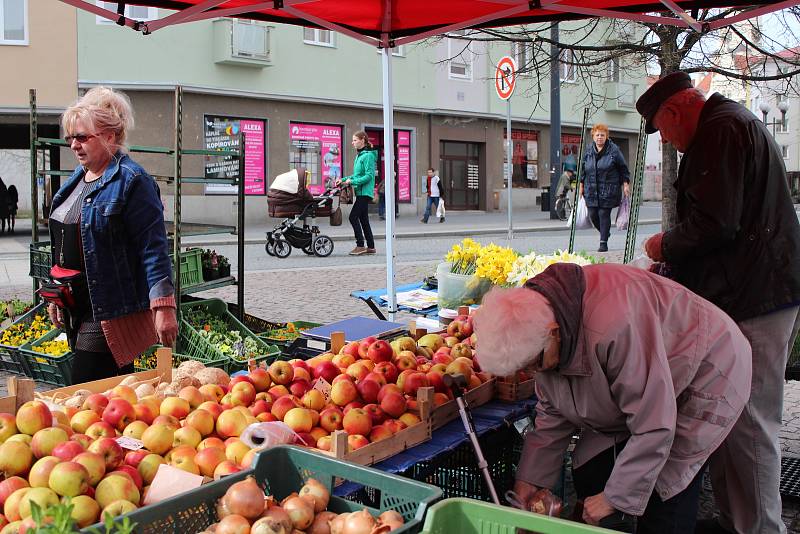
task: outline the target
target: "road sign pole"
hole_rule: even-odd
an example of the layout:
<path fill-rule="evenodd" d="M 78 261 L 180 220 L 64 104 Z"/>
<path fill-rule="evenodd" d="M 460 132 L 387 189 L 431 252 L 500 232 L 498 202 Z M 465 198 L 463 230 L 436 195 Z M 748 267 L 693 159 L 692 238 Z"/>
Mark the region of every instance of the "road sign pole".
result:
<path fill-rule="evenodd" d="M 507 186 L 508 208 L 508 240 L 513 240 L 512 192 L 513 188 L 512 179 L 513 170 L 512 153 L 511 120 L 511 107 L 510 98 L 506 100 L 507 105 L 506 128 L 506 134 L 507 172 Z"/>

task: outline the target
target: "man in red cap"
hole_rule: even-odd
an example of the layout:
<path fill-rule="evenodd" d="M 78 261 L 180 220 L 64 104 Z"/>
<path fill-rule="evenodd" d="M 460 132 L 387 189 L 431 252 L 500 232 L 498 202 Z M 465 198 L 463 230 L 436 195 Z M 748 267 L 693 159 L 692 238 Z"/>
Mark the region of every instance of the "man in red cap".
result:
<path fill-rule="evenodd" d="M 800 297 L 800 227 L 791 199 L 781 152 L 763 123 L 744 107 L 716 93 L 708 99 L 694 87 L 687 73 L 677 72 L 662 78 L 639 98 L 636 108 L 646 120 L 646 132 L 660 131 L 662 140 L 683 153 L 677 180 L 677 225 L 648 239 L 644 249 L 652 259 L 670 264 L 675 280 L 717 305 L 734 319 L 752 346 L 752 388 L 749 402 L 729 436 L 709 461 L 715 498 L 721 513 L 718 523 L 704 525 L 707 532 L 780 533 L 787 531 L 781 519 L 779 430 L 782 422 L 783 380 L 787 358 L 797 332 Z"/>

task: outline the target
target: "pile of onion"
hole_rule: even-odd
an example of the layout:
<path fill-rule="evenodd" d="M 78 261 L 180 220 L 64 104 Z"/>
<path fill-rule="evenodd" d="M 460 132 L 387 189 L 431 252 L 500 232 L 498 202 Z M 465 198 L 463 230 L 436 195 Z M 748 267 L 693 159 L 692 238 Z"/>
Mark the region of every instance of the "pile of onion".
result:
<path fill-rule="evenodd" d="M 219 522 L 208 527 L 202 534 L 294 534 L 300 532 L 308 534 L 382 534 L 396 529 L 403 525 L 404 519 L 398 512 L 391 510 L 385 511 L 376 519 L 366 508 L 358 512 L 336 514 L 326 510 L 330 500 L 330 492 L 326 486 L 314 479 L 309 479 L 298 493 L 292 493 L 277 504 L 272 496 L 266 496 L 254 478 L 251 476 L 232 485 L 215 505 Z"/>

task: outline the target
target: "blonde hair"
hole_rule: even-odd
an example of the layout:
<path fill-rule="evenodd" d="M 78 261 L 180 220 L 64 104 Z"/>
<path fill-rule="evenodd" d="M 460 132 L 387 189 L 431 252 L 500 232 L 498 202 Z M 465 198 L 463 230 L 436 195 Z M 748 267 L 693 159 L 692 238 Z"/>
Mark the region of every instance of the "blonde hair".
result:
<path fill-rule="evenodd" d="M 126 151 L 128 132 L 134 128 L 133 110 L 129 98 L 125 94 L 104 86 L 99 86 L 93 88 L 67 108 L 62 117 L 62 129 L 69 134 L 74 133 L 75 124 L 79 120 L 92 129 L 91 134 L 109 131 L 114 132 L 114 143 L 106 147 L 112 154 L 119 150 Z"/>
<path fill-rule="evenodd" d="M 598 131 L 604 132 L 608 138 L 610 133 L 607 125 L 600 123 L 594 125 L 591 131 L 591 135 L 594 136 L 594 134 Z"/>

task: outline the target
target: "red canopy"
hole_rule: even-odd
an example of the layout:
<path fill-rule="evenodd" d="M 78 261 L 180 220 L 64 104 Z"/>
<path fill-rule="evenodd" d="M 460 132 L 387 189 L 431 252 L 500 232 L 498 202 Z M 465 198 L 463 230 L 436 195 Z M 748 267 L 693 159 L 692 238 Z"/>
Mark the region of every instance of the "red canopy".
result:
<path fill-rule="evenodd" d="M 231 16 L 298 25 L 324 27 L 379 46 L 392 46 L 463 28 L 503 26 L 591 17 L 595 16 L 629 19 L 663 24 L 694 27 L 697 31 L 712 30 L 725 25 L 797 4 L 797 0 L 785 0 L 777 3 L 764 0 L 540 0 L 280 0 L 269 1 L 247 0 L 136 0 L 133 4 L 175 10 L 179 12 L 159 20 L 144 22 L 130 20 L 97 6 L 93 0 L 61 0 L 67 3 L 105 17 L 110 18 L 145 33 L 150 33 L 168 25 L 222 16 Z M 759 6 L 746 13 L 705 25 L 698 24 L 685 11 L 698 8 L 733 7 L 745 8 Z M 651 13 L 671 11 L 674 16 L 662 16 Z"/>

